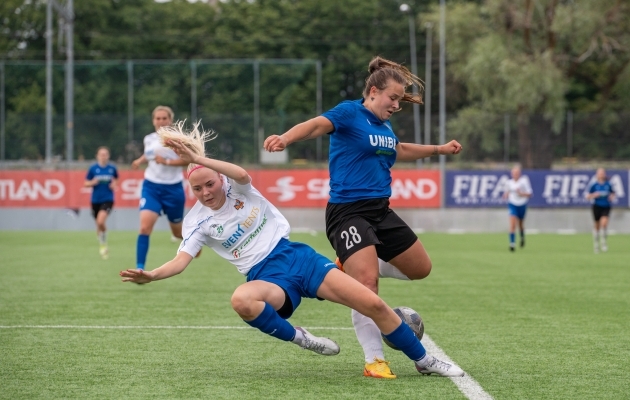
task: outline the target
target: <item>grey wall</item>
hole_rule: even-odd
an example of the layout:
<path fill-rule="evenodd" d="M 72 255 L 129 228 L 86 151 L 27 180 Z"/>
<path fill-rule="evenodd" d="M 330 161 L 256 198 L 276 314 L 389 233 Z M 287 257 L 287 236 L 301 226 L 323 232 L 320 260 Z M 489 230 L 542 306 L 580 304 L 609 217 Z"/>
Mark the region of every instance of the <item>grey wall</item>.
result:
<path fill-rule="evenodd" d="M 508 226 L 507 209 L 424 209 L 418 210 L 400 209 L 396 211 L 414 230 L 428 232 L 506 232 Z M 90 209 L 81 209 L 78 214 L 70 210 L 27 208 L 0 208 L 0 230 L 49 230 L 91 231 L 95 228 Z M 544 233 L 589 233 L 592 228 L 592 219 L 590 209 L 533 209 L 529 208 L 525 224 L 527 229 Z M 289 221 L 294 231 L 325 231 L 324 209 L 285 208 L 280 210 Z M 107 222 L 108 230 L 137 230 L 139 226 L 138 210 L 133 209 L 114 209 Z M 610 231 L 620 233 L 630 233 L 630 209 L 613 209 L 610 220 Z M 156 225 L 155 230 L 168 230 L 166 217 L 161 217 Z"/>

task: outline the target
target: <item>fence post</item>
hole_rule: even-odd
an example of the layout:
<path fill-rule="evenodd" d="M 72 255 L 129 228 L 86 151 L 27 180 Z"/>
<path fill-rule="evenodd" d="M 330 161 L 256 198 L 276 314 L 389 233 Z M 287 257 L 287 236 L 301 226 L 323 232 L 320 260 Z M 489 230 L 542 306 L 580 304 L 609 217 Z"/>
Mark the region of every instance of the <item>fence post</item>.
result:
<path fill-rule="evenodd" d="M 572 110 L 568 110 L 567 113 L 567 157 L 570 158 L 573 156 L 573 114 Z"/>
<path fill-rule="evenodd" d="M 259 109 L 260 95 L 260 63 L 257 59 L 253 62 L 254 82 L 254 134 L 254 140 L 260 137 L 260 113 Z M 262 164 L 261 153 L 262 144 L 259 138 L 257 151 L 259 164 Z"/>
<path fill-rule="evenodd" d="M 316 63 L 316 116 L 322 115 L 322 65 L 321 60 L 317 60 Z M 322 143 L 322 137 L 318 136 L 316 139 L 316 161 L 317 163 L 321 162 L 323 154 Z"/>
<path fill-rule="evenodd" d="M 127 126 L 128 132 L 128 142 L 131 142 L 133 140 L 134 132 L 134 69 L 133 60 L 128 60 L 126 64 L 127 68 L 127 77 L 128 83 L 127 87 L 128 101 L 128 122 Z"/>
<path fill-rule="evenodd" d="M 197 120 L 197 66 L 195 60 L 190 60 L 191 74 L 191 120 L 194 124 Z"/>
<path fill-rule="evenodd" d="M 0 160 L 5 161 L 5 64 L 2 62 L 0 62 Z"/>
<path fill-rule="evenodd" d="M 510 115 L 505 113 L 504 118 L 504 163 L 509 163 L 510 138 Z"/>

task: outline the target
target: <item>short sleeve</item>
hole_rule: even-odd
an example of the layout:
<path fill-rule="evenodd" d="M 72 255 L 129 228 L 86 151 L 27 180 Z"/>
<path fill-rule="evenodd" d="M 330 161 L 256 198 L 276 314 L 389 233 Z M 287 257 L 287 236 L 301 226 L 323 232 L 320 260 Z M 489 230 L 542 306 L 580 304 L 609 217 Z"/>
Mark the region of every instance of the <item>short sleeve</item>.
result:
<path fill-rule="evenodd" d="M 615 193 L 613 185 L 609 182 L 608 183 L 609 188 L 611 194 L 612 193 L 614 194 Z"/>
<path fill-rule="evenodd" d="M 192 256 L 195 257 L 205 244 L 205 235 L 203 231 L 201 226 L 197 225 L 191 229 L 184 229 L 190 232 L 183 232 L 183 236 L 184 238 L 180 244 L 177 252 L 183 251 Z"/>
<path fill-rule="evenodd" d="M 589 188 L 588 191 L 588 193 L 594 193 L 596 191 L 595 188 L 595 183 L 592 183 Z"/>
<path fill-rule="evenodd" d="M 113 167 L 113 177 L 116 179 L 118 179 L 119 175 L 118 174 L 117 168 L 115 167 Z"/>
<path fill-rule="evenodd" d="M 330 120 L 334 127 L 336 132 L 350 126 L 354 120 L 357 111 L 356 104 L 351 101 L 344 101 L 333 108 L 329 110 L 321 115 L 329 120 Z"/>
<path fill-rule="evenodd" d="M 86 180 L 90 180 L 94 178 L 94 169 L 92 168 L 90 168 L 87 173 L 86 176 Z"/>

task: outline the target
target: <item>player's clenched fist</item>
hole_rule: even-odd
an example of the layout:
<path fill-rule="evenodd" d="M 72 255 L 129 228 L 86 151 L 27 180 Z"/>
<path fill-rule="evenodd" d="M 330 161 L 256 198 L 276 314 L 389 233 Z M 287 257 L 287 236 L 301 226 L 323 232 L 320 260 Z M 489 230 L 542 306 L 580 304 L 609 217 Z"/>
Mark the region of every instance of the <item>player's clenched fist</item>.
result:
<path fill-rule="evenodd" d="M 263 146 L 266 151 L 271 152 L 283 151 L 286 148 L 287 144 L 285 140 L 282 136 L 278 135 L 270 135 L 264 142 Z"/>

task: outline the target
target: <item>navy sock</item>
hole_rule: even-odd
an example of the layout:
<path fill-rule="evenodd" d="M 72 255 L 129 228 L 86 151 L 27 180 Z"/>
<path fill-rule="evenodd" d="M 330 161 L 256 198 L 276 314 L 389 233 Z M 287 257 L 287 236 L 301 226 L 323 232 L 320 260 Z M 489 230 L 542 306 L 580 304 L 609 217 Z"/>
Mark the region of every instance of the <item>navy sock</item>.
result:
<path fill-rule="evenodd" d="M 393 344 L 412 360 L 417 361 L 425 357 L 426 351 L 409 326 L 402 321 L 401 324 L 390 334 L 384 336 Z"/>
<path fill-rule="evenodd" d="M 509 234 L 510 244 L 513 245 L 514 245 L 515 241 L 515 233 L 513 232 Z"/>
<path fill-rule="evenodd" d="M 141 265 L 143 270 L 146 260 L 149 247 L 149 236 L 147 235 L 139 234 L 137 241 L 136 262 L 139 269 Z"/>
<path fill-rule="evenodd" d="M 525 234 L 524 230 L 520 230 L 520 234 L 521 240 L 524 240 L 525 236 Z"/>
<path fill-rule="evenodd" d="M 247 324 L 258 329 L 264 333 L 285 341 L 291 341 L 295 336 L 295 328 L 288 322 L 280 317 L 270 304 L 266 303 L 262 313 L 253 320 L 251 321 L 243 321 Z"/>

